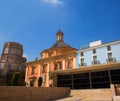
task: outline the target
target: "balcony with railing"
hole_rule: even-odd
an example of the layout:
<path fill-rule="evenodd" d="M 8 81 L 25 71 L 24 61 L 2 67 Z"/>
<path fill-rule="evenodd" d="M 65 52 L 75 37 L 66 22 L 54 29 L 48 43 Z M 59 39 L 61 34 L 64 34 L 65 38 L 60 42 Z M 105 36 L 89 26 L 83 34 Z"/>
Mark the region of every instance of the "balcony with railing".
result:
<path fill-rule="evenodd" d="M 116 59 L 111 57 L 111 58 L 106 59 L 107 62 L 116 62 Z"/>
<path fill-rule="evenodd" d="M 99 64 L 100 64 L 100 61 L 98 60 L 94 61 L 92 61 L 92 65 Z"/>
<path fill-rule="evenodd" d="M 87 66 L 87 64 L 86 63 L 83 63 L 79 64 L 79 66 Z"/>

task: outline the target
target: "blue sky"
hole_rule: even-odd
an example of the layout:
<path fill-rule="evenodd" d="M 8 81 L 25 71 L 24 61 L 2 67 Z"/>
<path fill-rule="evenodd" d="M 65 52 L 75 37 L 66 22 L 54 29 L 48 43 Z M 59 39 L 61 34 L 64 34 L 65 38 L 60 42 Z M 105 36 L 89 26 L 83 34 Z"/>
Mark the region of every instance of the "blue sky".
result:
<path fill-rule="evenodd" d="M 30 61 L 34 60 L 36 57 L 40 58 L 40 52 L 45 49 L 49 48 L 55 43 L 56 39 L 56 33 L 60 28 L 64 33 L 64 41 L 73 47 L 80 49 L 81 46 L 87 45 L 91 42 L 98 40 L 102 40 L 103 43 L 118 40 L 120 39 L 120 0 L 0 0 L 0 54 L 2 51 L 2 47 L 3 49 L 4 42 L 8 42 L 10 41 L 14 42 L 18 42 L 22 44 L 24 48 L 24 56 L 26 56 L 29 62 Z"/>

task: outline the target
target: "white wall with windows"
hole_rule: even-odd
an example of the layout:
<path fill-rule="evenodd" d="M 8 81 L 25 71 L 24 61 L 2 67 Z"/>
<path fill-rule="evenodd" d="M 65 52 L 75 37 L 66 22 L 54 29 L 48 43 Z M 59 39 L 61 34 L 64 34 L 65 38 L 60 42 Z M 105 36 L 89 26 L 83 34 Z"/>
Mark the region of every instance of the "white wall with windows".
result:
<path fill-rule="evenodd" d="M 111 62 L 120 62 L 120 40 L 118 41 L 110 42 L 105 44 L 97 45 L 99 46 L 89 47 L 85 49 L 82 49 L 78 51 L 77 50 L 76 57 L 76 67 L 78 68 L 82 66 L 89 66 L 99 64 L 105 64 Z"/>

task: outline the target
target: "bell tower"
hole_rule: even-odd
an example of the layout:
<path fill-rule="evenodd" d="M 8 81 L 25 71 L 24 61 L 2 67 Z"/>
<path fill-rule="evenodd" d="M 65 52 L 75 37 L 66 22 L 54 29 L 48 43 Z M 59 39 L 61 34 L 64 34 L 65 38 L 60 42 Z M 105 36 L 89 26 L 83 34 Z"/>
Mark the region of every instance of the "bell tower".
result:
<path fill-rule="evenodd" d="M 59 42 L 63 42 L 63 37 L 64 33 L 63 32 L 59 30 L 56 34 L 56 41 Z"/>

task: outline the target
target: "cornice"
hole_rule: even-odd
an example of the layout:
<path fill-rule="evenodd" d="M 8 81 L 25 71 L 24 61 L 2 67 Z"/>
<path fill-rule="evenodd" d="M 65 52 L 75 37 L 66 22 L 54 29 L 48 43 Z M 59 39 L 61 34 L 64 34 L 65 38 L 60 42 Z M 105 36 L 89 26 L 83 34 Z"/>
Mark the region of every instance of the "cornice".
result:
<path fill-rule="evenodd" d="M 52 47 L 54 48 L 50 48 L 42 51 L 41 54 L 45 52 L 49 52 L 55 50 L 67 50 L 65 49 L 74 50 L 78 50 L 76 48 L 70 47 Z"/>
<path fill-rule="evenodd" d="M 42 64 L 46 62 L 54 61 L 60 59 L 65 59 L 69 57 L 75 57 L 76 55 L 76 51 L 72 52 L 70 52 L 59 55 L 47 58 L 33 61 L 27 63 L 27 65 L 33 65 L 38 64 Z"/>
<path fill-rule="evenodd" d="M 112 69 L 115 68 L 113 69 L 118 68 L 120 68 L 120 62 L 116 63 L 111 63 L 103 64 L 88 66 L 84 66 L 79 68 L 71 69 L 61 70 L 57 70 L 53 71 L 54 73 L 61 74 L 65 74 L 68 73 L 66 74 L 70 73 L 68 74 L 75 73 L 84 73 L 88 72 L 99 71 Z"/>
<path fill-rule="evenodd" d="M 100 45 L 92 47 L 86 48 L 87 49 L 82 49 L 78 51 L 77 52 L 77 53 L 86 51 L 99 48 L 104 47 L 110 45 L 116 44 L 120 44 L 120 40 L 112 42 L 111 42 Z"/>

